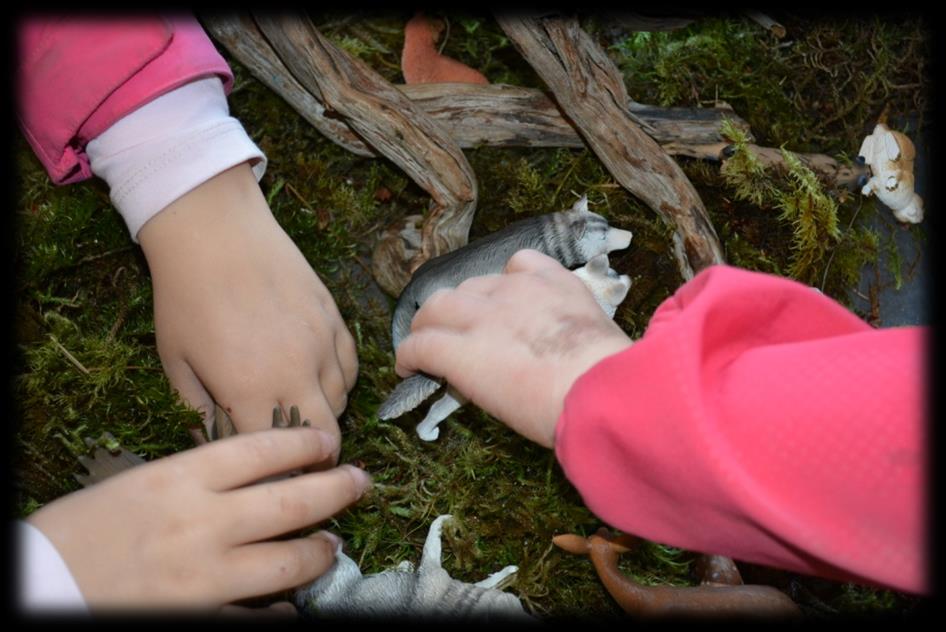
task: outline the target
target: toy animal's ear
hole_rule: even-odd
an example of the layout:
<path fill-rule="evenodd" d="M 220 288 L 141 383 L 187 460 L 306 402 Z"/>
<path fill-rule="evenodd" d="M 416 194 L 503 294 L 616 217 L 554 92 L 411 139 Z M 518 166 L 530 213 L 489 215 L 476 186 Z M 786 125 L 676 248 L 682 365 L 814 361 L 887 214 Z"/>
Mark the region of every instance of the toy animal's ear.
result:
<path fill-rule="evenodd" d="M 858 157 L 864 159 L 864 162 L 859 164 L 865 164 L 868 160 L 873 158 L 873 151 L 874 143 L 877 138 L 878 131 L 875 129 L 874 133 L 864 138 L 858 153 Z"/>
<path fill-rule="evenodd" d="M 583 195 L 578 201 L 576 201 L 572 208 L 572 211 L 580 213 L 589 213 L 588 206 L 588 200 L 587 195 Z"/>
<path fill-rule="evenodd" d="M 893 161 L 897 160 L 900 156 L 900 146 L 895 136 L 892 133 L 888 132 L 883 135 L 884 148 L 887 159 Z"/>

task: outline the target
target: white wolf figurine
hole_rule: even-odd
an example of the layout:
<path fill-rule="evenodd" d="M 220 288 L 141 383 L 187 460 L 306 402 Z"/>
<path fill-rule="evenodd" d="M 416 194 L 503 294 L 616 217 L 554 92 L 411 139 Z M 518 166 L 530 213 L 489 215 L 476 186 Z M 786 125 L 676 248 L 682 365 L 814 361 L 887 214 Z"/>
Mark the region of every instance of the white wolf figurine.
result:
<path fill-rule="evenodd" d="M 403 338 L 409 333 L 411 320 L 424 301 L 437 289 L 455 287 L 468 278 L 501 272 L 509 258 L 521 248 L 534 248 L 554 258 L 567 267 L 588 263 L 574 272 L 588 285 L 602 309 L 611 317 L 629 289 L 631 281 L 627 275 L 619 275 L 609 267 L 607 253 L 628 247 L 632 238 L 631 232 L 610 227 L 604 218 L 588 210 L 587 197 L 583 196 L 570 210 L 542 215 L 518 222 L 449 253 L 428 261 L 417 270 L 399 298 L 392 323 L 392 339 L 395 350 Z M 442 381 L 419 373 L 400 382 L 380 407 L 378 414 L 381 420 L 393 419 L 415 408 L 440 388 Z M 439 437 L 438 425 L 466 401 L 448 385 L 446 394 L 431 406 L 426 417 L 417 427 L 417 436 L 426 441 L 433 441 Z"/>
<path fill-rule="evenodd" d="M 338 549 L 334 565 L 311 584 L 296 591 L 293 599 L 299 611 L 309 616 L 332 618 L 389 618 L 393 617 L 489 620 L 534 621 L 514 595 L 496 587 L 518 570 L 516 566 L 509 566 L 472 585 L 452 578 L 441 566 L 441 534 L 443 522 L 451 519 L 451 515 L 440 515 L 430 526 L 419 567 L 415 569 L 410 562 L 404 561 L 395 568 L 365 576 L 353 560 Z"/>

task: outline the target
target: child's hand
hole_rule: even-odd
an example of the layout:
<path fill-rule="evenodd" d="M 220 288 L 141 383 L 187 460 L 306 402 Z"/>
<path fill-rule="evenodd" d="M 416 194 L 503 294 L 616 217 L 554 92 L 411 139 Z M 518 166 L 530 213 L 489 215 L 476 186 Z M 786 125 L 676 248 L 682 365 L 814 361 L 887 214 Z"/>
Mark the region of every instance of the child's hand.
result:
<path fill-rule="evenodd" d="M 529 439 L 549 448 L 553 446 L 555 429 L 566 396 L 575 380 L 600 360 L 631 345 L 631 340 L 603 311 L 582 281 L 552 258 L 530 249 L 515 254 L 508 262 L 504 274 L 473 277 L 452 290 L 440 290 L 429 297 L 412 320 L 412 333 L 398 345 L 396 371 L 402 378 L 418 371 L 445 378 L 460 393 Z"/>
<path fill-rule="evenodd" d="M 239 433 L 268 428 L 274 406 L 298 405 L 302 416 L 329 433 L 339 434 L 336 418 L 344 409 L 357 375 L 356 347 L 329 292 L 290 238 L 275 221 L 248 164 L 244 163 L 215 177 L 175 201 L 145 224 L 138 234 L 152 273 L 158 351 L 172 386 L 210 421 L 215 402 L 228 412 Z"/>
<path fill-rule="evenodd" d="M 49 504 L 27 519 L 48 537 L 64 559 L 92 611 L 113 607 L 133 608 L 158 607 L 214 609 L 236 600 L 269 594 L 306 584 L 326 571 L 334 561 L 337 539 L 326 532 L 285 540 L 265 541 L 324 521 L 360 498 L 371 482 L 366 472 L 349 465 L 281 480 L 250 485 L 259 479 L 321 462 L 338 451 L 338 436 L 306 427 L 271 430 L 231 437 L 139 466 Z"/>

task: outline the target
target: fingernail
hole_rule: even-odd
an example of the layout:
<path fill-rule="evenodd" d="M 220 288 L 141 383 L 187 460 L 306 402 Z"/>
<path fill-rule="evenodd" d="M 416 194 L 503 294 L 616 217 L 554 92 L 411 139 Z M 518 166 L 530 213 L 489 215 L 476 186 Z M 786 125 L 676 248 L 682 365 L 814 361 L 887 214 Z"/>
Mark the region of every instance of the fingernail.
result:
<path fill-rule="evenodd" d="M 321 429 L 319 428 L 315 428 L 309 427 L 319 433 L 322 445 L 327 448 L 330 453 L 337 453 L 340 449 L 340 437 L 337 435 Z"/>
<path fill-rule="evenodd" d="M 350 464 L 346 464 L 342 466 L 348 470 L 355 481 L 358 492 L 358 498 L 362 497 L 367 489 L 371 486 L 372 480 L 369 474 L 362 469 Z"/>
<path fill-rule="evenodd" d="M 295 606 L 289 602 L 284 601 L 271 604 L 268 608 L 274 615 L 294 618 L 298 618 L 299 613 Z"/>
<path fill-rule="evenodd" d="M 321 530 L 312 535 L 311 537 L 321 537 L 331 542 L 333 547 L 336 551 L 340 550 L 343 545 L 343 541 L 340 537 L 335 534 L 325 530 Z"/>

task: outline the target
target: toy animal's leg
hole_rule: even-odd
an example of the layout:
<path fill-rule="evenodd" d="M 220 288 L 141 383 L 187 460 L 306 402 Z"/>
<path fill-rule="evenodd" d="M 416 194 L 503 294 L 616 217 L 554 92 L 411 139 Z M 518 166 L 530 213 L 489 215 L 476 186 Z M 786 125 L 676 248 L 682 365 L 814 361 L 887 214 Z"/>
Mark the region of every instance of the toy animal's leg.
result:
<path fill-rule="evenodd" d="M 432 405 L 423 421 L 416 428 L 417 434 L 423 441 L 431 441 L 436 440 L 439 436 L 439 430 L 437 426 L 451 414 L 468 401 L 458 393 L 451 387 L 448 387 L 447 391 L 444 396 Z"/>
<path fill-rule="evenodd" d="M 518 567 L 514 565 L 509 565 L 499 571 L 492 574 L 479 582 L 475 583 L 476 586 L 484 588 L 496 588 L 509 577 L 513 575 L 518 571 Z"/>
<path fill-rule="evenodd" d="M 923 215 L 922 200 L 918 195 L 914 194 L 910 204 L 899 210 L 894 210 L 893 213 L 897 220 L 901 222 L 918 223 L 922 221 Z"/>
<path fill-rule="evenodd" d="M 437 517 L 431 524 L 424 546 L 419 570 L 423 571 L 441 567 L 441 559 L 442 547 L 441 543 L 442 525 L 445 521 L 450 520 L 452 516 L 447 514 Z"/>
<path fill-rule="evenodd" d="M 237 431 L 230 417 L 222 407 L 215 405 L 214 417 L 209 432 L 210 440 L 213 441 L 235 435 Z"/>
<path fill-rule="evenodd" d="M 83 455 L 78 457 L 79 462 L 89 471 L 88 475 L 75 474 L 74 478 L 84 487 L 88 487 L 94 484 L 121 472 L 147 462 L 143 458 L 121 447 L 110 433 L 103 433 L 106 447 L 112 444 L 113 448 L 103 447 L 88 437 L 83 440 L 89 448 L 97 447 L 91 459 Z"/>
<path fill-rule="evenodd" d="M 696 570 L 703 585 L 743 585 L 743 581 L 737 567 L 732 559 L 724 556 L 716 555 L 704 554 L 697 559 L 696 566 Z"/>

